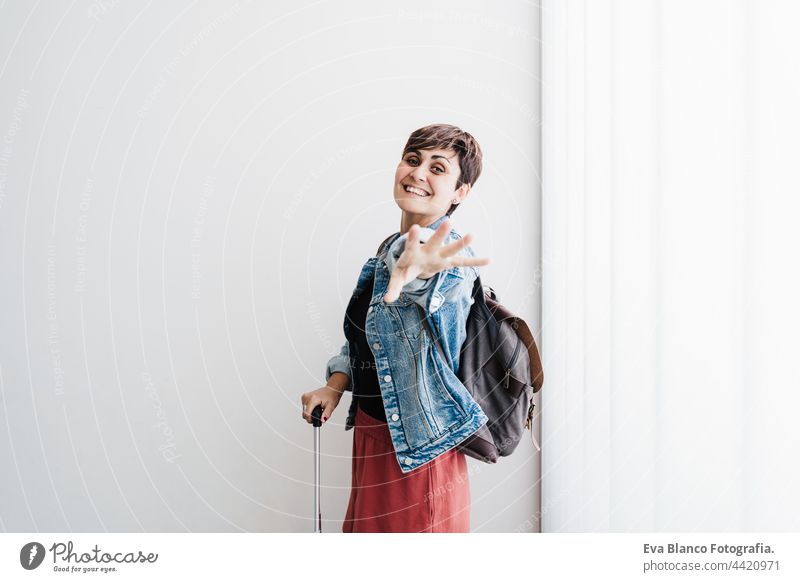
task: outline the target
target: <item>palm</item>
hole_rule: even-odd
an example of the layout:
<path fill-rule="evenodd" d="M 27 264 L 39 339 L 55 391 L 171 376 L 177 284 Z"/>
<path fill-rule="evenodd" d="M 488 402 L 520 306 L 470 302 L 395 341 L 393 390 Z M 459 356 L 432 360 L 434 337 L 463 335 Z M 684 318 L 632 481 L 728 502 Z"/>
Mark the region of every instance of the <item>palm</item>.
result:
<path fill-rule="evenodd" d="M 455 256 L 472 241 L 472 235 L 468 233 L 462 238 L 447 245 L 443 245 L 444 240 L 451 230 L 449 220 L 444 220 L 426 243 L 421 245 L 419 240 L 420 226 L 414 225 L 410 228 L 404 250 L 398 259 L 392 272 L 384 299 L 386 303 L 396 301 L 404 285 L 418 277 L 425 279 L 429 278 L 441 271 L 458 266 L 481 266 L 489 264 L 489 258 Z"/>

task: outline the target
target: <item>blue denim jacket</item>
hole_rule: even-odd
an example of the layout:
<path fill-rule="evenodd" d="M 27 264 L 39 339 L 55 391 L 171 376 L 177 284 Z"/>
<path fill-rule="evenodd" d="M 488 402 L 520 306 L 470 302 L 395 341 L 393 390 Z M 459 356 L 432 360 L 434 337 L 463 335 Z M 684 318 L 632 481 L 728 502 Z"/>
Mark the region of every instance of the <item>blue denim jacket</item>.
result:
<path fill-rule="evenodd" d="M 366 317 L 365 332 L 374 357 L 388 425 L 396 456 L 402 472 L 407 473 L 443 454 L 477 431 L 488 419 L 457 376 L 460 351 L 466 335 L 466 321 L 472 302 L 471 291 L 479 271 L 477 267 L 455 267 L 438 273 L 428 279 L 416 279 L 406 284 L 395 302 L 385 304 L 383 300 L 393 268 L 404 249 L 407 236 L 395 233 L 378 256 L 369 258 L 363 266 L 351 299 L 351 303 L 366 286 L 369 278 L 374 276 L 374 287 Z M 343 372 L 353 380 L 349 341 L 346 340 L 339 353 L 328 361 L 325 375 L 326 383 L 334 372 Z M 425 328 L 416 305 L 422 306 L 432 327 L 440 337 L 448 361 L 444 362 Z M 427 241 L 446 216 L 420 230 L 420 241 Z M 355 394 L 348 413 L 345 430 L 353 429 L 357 406 Z M 444 245 L 462 237 L 453 229 L 445 240 Z M 476 256 L 468 245 L 458 253 L 463 256 Z M 348 320 L 345 316 L 344 327 L 345 337 L 349 338 Z"/>

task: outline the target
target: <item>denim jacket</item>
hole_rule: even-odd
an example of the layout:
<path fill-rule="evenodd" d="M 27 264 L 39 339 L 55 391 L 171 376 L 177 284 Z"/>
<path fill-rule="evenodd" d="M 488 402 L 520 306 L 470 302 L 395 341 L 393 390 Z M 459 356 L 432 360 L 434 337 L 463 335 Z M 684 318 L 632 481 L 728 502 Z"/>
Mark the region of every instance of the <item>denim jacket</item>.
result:
<path fill-rule="evenodd" d="M 428 279 L 414 279 L 405 285 L 396 302 L 383 302 L 393 268 L 404 249 L 407 236 L 395 233 L 378 256 L 369 258 L 362 268 L 350 301 L 350 306 L 374 275 L 374 285 L 365 323 L 365 333 L 374 358 L 387 421 L 397 460 L 403 473 L 409 472 L 445 453 L 477 431 L 488 419 L 457 376 L 460 350 L 466 335 L 466 320 L 472 303 L 471 290 L 479 272 L 477 267 L 455 267 L 440 272 Z M 345 342 L 340 351 L 327 362 L 326 383 L 334 372 L 343 372 L 353 381 L 349 321 L 344 317 Z M 444 362 L 425 328 L 416 304 L 422 307 L 432 327 L 440 337 L 448 361 Z M 345 426 L 346 430 L 353 429 L 358 399 L 354 393 Z M 420 241 L 427 241 L 446 216 L 420 230 Z M 462 238 L 452 229 L 443 244 Z M 462 256 L 476 256 L 468 245 L 458 253 Z"/>

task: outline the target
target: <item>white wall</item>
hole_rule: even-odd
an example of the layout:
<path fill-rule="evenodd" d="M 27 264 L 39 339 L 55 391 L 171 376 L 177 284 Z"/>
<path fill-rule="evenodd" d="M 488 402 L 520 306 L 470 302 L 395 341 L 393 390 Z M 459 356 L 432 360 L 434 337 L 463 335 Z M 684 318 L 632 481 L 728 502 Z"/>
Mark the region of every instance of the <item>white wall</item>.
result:
<path fill-rule="evenodd" d="M 438 2 L 433 12 L 428 2 L 138 3 L 98 0 L 73 3 L 10 1 L 0 14 L 0 316 L 0 529 L 13 531 L 312 531 L 312 429 L 300 417 L 299 394 L 323 385 L 324 364 L 342 343 L 341 319 L 360 266 L 384 237 L 399 228 L 399 213 L 390 196 L 393 172 L 408 133 L 430 122 L 454 123 L 473 133 L 483 146 L 485 167 L 469 201 L 454 216 L 457 228 L 476 233 L 475 249 L 493 259 L 483 278 L 538 330 L 539 182 L 539 68 L 538 7 L 529 3 Z M 537 458 L 528 442 L 497 466 L 472 465 L 473 531 L 529 531 L 537 528 Z M 350 486 L 351 431 L 344 432 L 348 395 L 323 431 L 323 509 L 327 531 L 339 531 Z"/>

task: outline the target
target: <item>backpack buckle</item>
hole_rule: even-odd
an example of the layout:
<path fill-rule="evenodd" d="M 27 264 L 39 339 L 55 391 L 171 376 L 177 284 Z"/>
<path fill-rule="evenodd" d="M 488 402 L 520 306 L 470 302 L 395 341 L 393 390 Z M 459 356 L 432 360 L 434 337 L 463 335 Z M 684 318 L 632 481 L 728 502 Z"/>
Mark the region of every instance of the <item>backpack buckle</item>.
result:
<path fill-rule="evenodd" d="M 526 429 L 531 430 L 532 430 L 532 420 L 533 420 L 535 404 L 531 401 L 528 411 L 527 415 L 526 424 Z"/>

